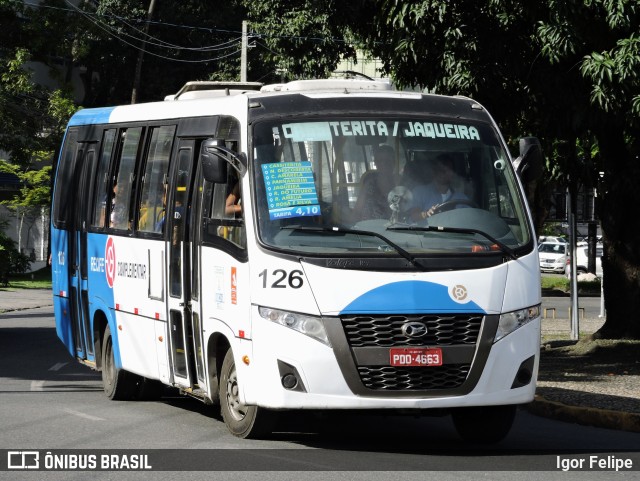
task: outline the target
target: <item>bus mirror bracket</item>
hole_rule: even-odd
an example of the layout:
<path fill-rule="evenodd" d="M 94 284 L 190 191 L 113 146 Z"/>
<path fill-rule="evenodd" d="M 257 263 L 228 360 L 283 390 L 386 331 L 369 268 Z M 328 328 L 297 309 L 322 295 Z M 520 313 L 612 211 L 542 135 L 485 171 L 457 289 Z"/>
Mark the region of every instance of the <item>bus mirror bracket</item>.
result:
<path fill-rule="evenodd" d="M 239 155 L 226 147 L 225 141 L 220 139 L 207 139 L 202 144 L 200 152 L 200 164 L 201 162 L 204 177 L 208 182 L 215 183 L 227 183 L 227 168 L 230 163 L 239 173 L 242 177 L 246 170 L 245 163 Z"/>
<path fill-rule="evenodd" d="M 538 139 L 534 137 L 525 137 L 520 139 L 519 146 L 520 156 L 514 160 L 514 166 L 518 175 L 522 179 L 523 184 L 527 184 L 540 178 L 543 171 L 543 158 L 541 145 Z"/>

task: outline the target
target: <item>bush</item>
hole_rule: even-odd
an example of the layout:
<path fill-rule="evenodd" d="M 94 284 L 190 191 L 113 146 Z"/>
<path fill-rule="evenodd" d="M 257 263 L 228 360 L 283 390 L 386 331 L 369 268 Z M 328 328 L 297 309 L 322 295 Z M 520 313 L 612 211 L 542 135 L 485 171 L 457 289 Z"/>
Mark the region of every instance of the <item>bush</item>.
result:
<path fill-rule="evenodd" d="M 565 292 L 570 292 L 570 283 L 569 278 L 557 276 L 541 276 L 541 285 L 542 289 L 546 289 L 557 290 Z M 584 292 L 594 293 L 600 291 L 600 279 L 597 278 L 592 281 L 578 281 L 578 292 Z"/>
<path fill-rule="evenodd" d="M 0 231 L 0 284 L 6 284 L 8 281 L 8 275 L 23 273 L 27 271 L 30 265 L 29 257 L 19 252 L 15 242 L 4 233 Z"/>
<path fill-rule="evenodd" d="M 555 277 L 549 276 L 541 276 L 541 285 L 543 289 L 556 289 L 564 291 L 568 291 L 570 286 L 569 285 L 569 281 L 566 277 L 554 276 Z"/>

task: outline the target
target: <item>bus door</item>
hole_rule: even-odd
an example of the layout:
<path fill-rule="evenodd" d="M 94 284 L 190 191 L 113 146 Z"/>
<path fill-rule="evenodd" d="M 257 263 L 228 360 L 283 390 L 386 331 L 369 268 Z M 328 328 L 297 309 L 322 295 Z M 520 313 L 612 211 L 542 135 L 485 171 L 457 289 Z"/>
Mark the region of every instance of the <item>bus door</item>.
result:
<path fill-rule="evenodd" d="M 88 290 L 87 230 L 87 216 L 91 173 L 93 172 L 96 155 L 96 144 L 91 143 L 79 143 L 76 155 L 75 171 L 73 179 L 73 186 L 69 186 L 75 193 L 75 212 L 73 216 L 73 226 L 69 236 L 69 273 L 70 283 L 69 302 L 76 357 L 91 361 L 95 361 L 90 325 Z"/>
<path fill-rule="evenodd" d="M 195 172 L 196 142 L 192 139 L 181 139 L 178 145 L 177 158 L 173 165 L 169 187 L 172 191 L 167 212 L 167 226 L 169 234 L 167 250 L 169 266 L 168 271 L 168 319 L 170 359 L 174 384 L 185 389 L 197 389 L 196 364 L 196 355 L 202 357 L 202 350 L 198 348 L 202 334 L 199 322 L 199 309 L 195 309 L 195 316 L 191 300 L 192 286 L 192 256 L 189 214 L 191 210 L 193 177 Z"/>

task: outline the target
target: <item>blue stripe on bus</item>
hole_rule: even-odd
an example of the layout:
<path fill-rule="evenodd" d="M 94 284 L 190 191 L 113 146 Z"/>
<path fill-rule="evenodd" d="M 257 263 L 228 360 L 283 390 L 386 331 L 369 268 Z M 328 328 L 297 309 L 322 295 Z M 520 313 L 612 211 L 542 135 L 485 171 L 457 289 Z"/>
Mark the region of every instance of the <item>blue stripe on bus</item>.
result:
<path fill-rule="evenodd" d="M 92 319 L 91 321 L 92 331 L 96 329 L 93 324 L 95 321 L 95 309 L 99 309 L 103 311 L 111 330 L 113 352 L 115 364 L 117 368 L 122 368 L 122 364 L 119 345 L 119 332 L 117 328 L 117 320 L 116 305 L 113 287 L 109 287 L 106 275 L 106 246 L 110 236 L 108 234 L 96 233 L 88 233 L 87 237 L 86 256 L 90 261 L 95 260 L 97 264 L 89 263 L 88 280 L 92 307 L 91 312 Z"/>
<path fill-rule="evenodd" d="M 420 313 L 453 313 L 458 312 L 486 314 L 475 302 L 471 301 L 464 303 L 455 302 L 451 297 L 446 286 L 426 281 L 402 281 L 381 286 L 367 292 L 357 298 L 342 310 L 340 314 L 369 314 L 384 313 L 388 314 L 399 313 L 409 314 Z"/>
<path fill-rule="evenodd" d="M 112 112 L 117 107 L 106 107 L 102 108 L 83 109 L 74 114 L 69 121 L 68 126 L 73 126 L 95 124 L 101 124 L 108 123 Z"/>

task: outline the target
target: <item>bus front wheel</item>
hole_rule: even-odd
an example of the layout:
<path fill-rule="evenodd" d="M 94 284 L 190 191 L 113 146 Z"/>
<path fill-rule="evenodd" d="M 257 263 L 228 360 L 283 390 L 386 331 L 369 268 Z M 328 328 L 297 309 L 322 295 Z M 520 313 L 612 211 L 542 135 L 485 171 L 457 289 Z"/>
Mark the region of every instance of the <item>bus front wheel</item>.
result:
<path fill-rule="evenodd" d="M 102 355 L 102 376 L 104 391 L 108 398 L 114 400 L 127 400 L 132 398 L 135 392 L 137 385 L 136 379 L 133 375 L 122 369 L 116 367 L 113 349 L 113 341 L 109 326 L 107 326 L 104 333 Z"/>
<path fill-rule="evenodd" d="M 224 421 L 231 434 L 241 438 L 259 438 L 270 434 L 274 425 L 274 413 L 259 407 L 245 405 L 240 399 L 236 367 L 232 351 L 229 349 L 226 354 L 221 368 L 219 392 L 221 412 Z"/>
<path fill-rule="evenodd" d="M 458 408 L 452 412 L 452 417 L 456 431 L 462 439 L 469 442 L 496 443 L 505 438 L 509 432 L 514 422 L 517 406 L 515 405 L 504 405 L 502 406 L 486 406 L 462 408 Z"/>

